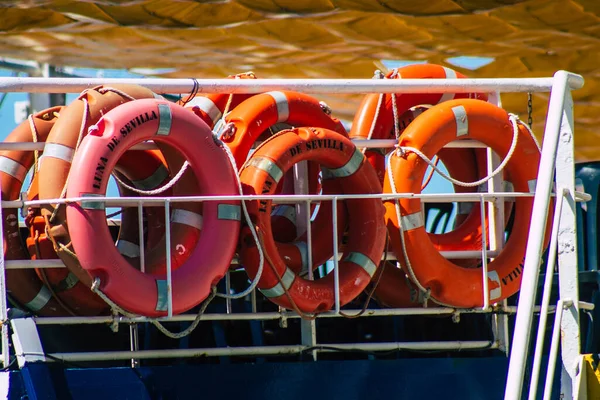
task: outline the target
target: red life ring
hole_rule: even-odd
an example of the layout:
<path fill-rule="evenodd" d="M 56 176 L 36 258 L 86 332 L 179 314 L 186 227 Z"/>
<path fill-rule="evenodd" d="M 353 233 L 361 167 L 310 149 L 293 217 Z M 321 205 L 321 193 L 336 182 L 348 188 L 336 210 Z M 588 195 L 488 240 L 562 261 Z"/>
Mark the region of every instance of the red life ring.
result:
<path fill-rule="evenodd" d="M 39 278 L 50 288 L 52 293 L 71 314 L 92 316 L 107 312 L 108 305 L 86 286 L 81 283 L 75 274 L 65 268 L 57 268 L 47 269 L 36 269 Z M 164 164 L 160 152 L 151 150 L 126 152 L 119 160 L 117 168 L 125 181 L 136 188 L 148 190 L 162 185 L 169 177 L 169 173 Z M 29 208 L 25 222 L 31 232 L 26 241 L 31 259 L 57 259 L 58 257 L 50 240 L 45 233 L 45 221 L 38 208 Z M 127 259 L 129 263 L 139 268 L 139 247 L 138 214 L 137 208 L 124 208 L 121 215 L 121 226 L 116 246 L 122 255 Z M 152 248 L 157 246 L 164 233 L 164 209 L 157 207 L 149 207 L 144 210 L 148 235 L 145 248 Z M 32 182 L 28 191 L 28 200 L 35 200 L 39 199 L 38 190 L 38 175 Z M 118 185 L 120 193 L 136 197 L 138 194 Z"/>
<path fill-rule="evenodd" d="M 297 127 L 315 127 L 329 129 L 347 137 L 347 132 L 339 120 L 330 116 L 327 111 L 316 98 L 302 93 L 287 91 L 274 91 L 256 95 L 237 106 L 225 119 L 225 123 L 222 127 L 222 139 L 230 148 L 239 168 L 244 164 L 253 145 L 269 128 L 280 122 Z M 280 252 L 293 270 L 306 267 L 306 235 L 296 238 L 296 229 L 295 212 L 288 206 L 277 206 L 272 215 L 272 231 L 279 244 Z M 317 267 L 331 257 L 333 241 L 331 233 L 332 210 L 330 202 L 323 202 L 320 206 L 312 232 L 313 253 L 313 267 Z M 319 168 L 309 162 L 307 168 L 309 172 L 308 181 L 309 193 L 315 194 L 320 191 L 318 176 Z M 346 224 L 346 211 L 342 203 L 338 209 L 338 236 L 341 237 Z M 322 192 L 327 193 L 339 193 L 340 187 L 335 180 L 323 181 Z M 279 193 L 283 182 L 281 179 L 275 192 Z M 293 227 L 293 235 L 289 234 Z M 314 228 L 321 227 L 320 231 Z"/>
<path fill-rule="evenodd" d="M 357 194 L 382 193 L 374 170 L 366 161 L 363 155 L 348 138 L 333 131 L 319 128 L 298 128 L 280 132 L 262 144 L 241 171 L 240 176 L 248 194 L 273 194 L 282 176 L 297 162 L 308 160 L 318 163 L 329 170 L 327 175 L 340 182 L 341 194 Z M 258 285 L 263 294 L 278 305 L 288 308 L 296 308 L 302 312 L 320 312 L 330 309 L 334 303 L 333 273 L 314 281 L 303 279 L 287 266 L 287 262 L 279 255 L 279 250 L 271 232 L 271 200 L 249 201 L 249 212 L 261 235 L 267 261 Z M 369 283 L 376 272 L 385 245 L 386 230 L 383 224 L 383 210 L 379 199 L 354 199 L 345 202 L 350 218 L 348 240 L 345 253 L 339 265 L 340 305 L 346 304 L 360 294 Z M 248 228 L 244 228 L 240 241 L 240 259 L 250 277 L 255 278 L 259 265 L 259 253 Z"/>
<path fill-rule="evenodd" d="M 144 99 L 123 104 L 104 115 L 83 141 L 73 161 L 73 167 L 80 171 L 69 183 L 67 197 L 90 197 L 80 205 L 71 204 L 66 209 L 74 248 L 82 266 L 92 279 L 100 278 L 100 290 L 119 306 L 130 312 L 153 317 L 166 315 L 167 306 L 166 274 L 144 274 L 129 265 L 115 247 L 105 222 L 103 204 L 93 200 L 94 196 L 105 195 L 109 174 L 122 154 L 134 144 L 146 140 L 164 142 L 183 154 L 188 159 L 198 187 L 202 188 L 203 193 L 214 195 L 237 195 L 238 191 L 234 171 L 225 152 L 216 144 L 210 129 L 194 115 L 180 106 L 162 100 Z M 223 277 L 231 262 L 235 249 L 239 232 L 241 211 L 238 201 L 207 201 L 203 208 L 203 226 L 210 235 L 203 235 L 185 263 L 172 273 L 173 313 L 181 313 L 197 305 L 208 296 L 211 286 Z M 117 145 L 109 147 L 109 142 Z M 190 141 L 197 145 L 190 146 Z"/>
<path fill-rule="evenodd" d="M 430 290 L 431 298 L 440 304 L 466 308 L 483 306 L 483 283 L 480 269 L 465 268 L 455 264 L 441 256 L 423 226 L 420 199 L 412 198 L 397 201 L 402 215 L 397 215 L 395 201 L 385 201 L 387 225 L 393 247 L 407 273 L 421 290 Z M 482 100 L 464 99 L 450 101 L 436 106 L 415 119 L 402 135 L 399 146 L 417 148 L 430 159 L 448 143 L 458 139 L 474 139 L 488 145 L 503 159 L 508 154 L 513 141 L 513 129 L 508 114 L 503 110 Z M 518 229 L 513 230 L 502 252 L 488 266 L 488 282 L 491 302 L 498 302 L 517 292 L 520 284 L 533 199 L 520 197 L 515 200 L 515 225 Z M 534 190 L 540 159 L 540 151 L 524 126 L 518 125 L 518 141 L 511 158 L 505 168 L 516 192 L 528 192 Z M 422 180 L 428 165 L 416 154 L 408 150 L 403 156 L 395 153 L 390 158 L 390 170 L 384 182 L 384 193 L 420 193 Z M 399 219 L 403 226 L 403 234 L 408 260 L 404 259 Z M 392 173 L 393 182 L 388 176 Z M 481 235 L 481 226 L 477 234 Z"/>
<path fill-rule="evenodd" d="M 86 135 L 89 127 L 99 120 L 104 113 L 134 98 L 153 98 L 158 95 L 145 88 L 134 85 L 114 85 L 109 88 L 101 86 L 85 91 L 74 101 L 64 108 L 59 119 L 49 133 L 44 153 L 40 159 L 39 182 L 39 196 L 41 200 L 59 198 L 63 192 L 71 167 L 71 160 L 80 137 Z M 53 205 L 43 205 L 40 211 L 47 222 L 47 230 L 52 240 L 65 246 L 70 246 L 70 240 L 64 208 L 60 206 L 53 220 L 49 221 L 54 211 Z M 56 246 L 58 255 L 70 271 L 74 273 L 83 284 L 90 287 L 92 283 L 75 258 L 68 252 Z"/>

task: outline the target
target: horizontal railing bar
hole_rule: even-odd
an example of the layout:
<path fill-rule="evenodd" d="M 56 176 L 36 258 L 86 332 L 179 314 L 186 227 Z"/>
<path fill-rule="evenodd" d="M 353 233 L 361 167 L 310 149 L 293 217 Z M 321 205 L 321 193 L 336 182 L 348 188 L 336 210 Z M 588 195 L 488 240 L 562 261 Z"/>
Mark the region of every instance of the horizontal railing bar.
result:
<path fill-rule="evenodd" d="M 0 142 L 0 150 L 21 151 L 43 151 L 45 147 L 45 142 Z M 133 146 L 128 150 L 154 150 L 158 149 L 156 143 L 152 142 L 143 142 Z"/>
<path fill-rule="evenodd" d="M 63 263 L 60 259 L 54 259 L 46 260 L 40 259 L 42 260 L 6 260 L 5 265 L 6 269 L 32 269 L 36 268 L 40 269 L 51 268 L 61 268 L 65 267 Z M 457 250 L 455 251 L 440 251 L 440 254 L 447 259 L 462 259 L 466 258 L 475 259 L 481 258 L 481 251 L 474 251 Z M 396 257 L 393 253 L 389 253 L 384 257 L 389 261 L 395 261 Z M 489 257 L 496 257 L 499 255 L 499 251 L 493 251 L 489 250 L 487 253 Z M 237 257 L 234 257 L 231 262 L 232 265 L 236 265 L 240 262 Z M 339 257 L 340 261 L 343 256 L 344 255 L 340 253 Z"/>
<path fill-rule="evenodd" d="M 45 147 L 45 142 L 0 142 L 0 150 L 23 151 L 43 151 Z M 359 148 L 394 148 L 398 141 L 394 139 L 372 139 L 368 140 L 364 139 L 353 139 L 352 142 Z M 451 142 L 443 147 L 450 148 L 487 148 L 487 146 L 479 141 L 463 139 Z M 147 141 L 132 146 L 129 150 L 157 150 L 158 148 L 155 142 Z M 258 145 L 263 142 L 257 142 L 256 144 Z"/>
<path fill-rule="evenodd" d="M 141 203 L 146 207 L 162 207 L 167 197 L 171 203 L 213 201 L 244 200 L 272 200 L 273 204 L 290 204 L 303 203 L 308 200 L 313 201 L 349 200 L 354 199 L 375 199 L 387 200 L 416 198 L 424 202 L 477 202 L 481 199 L 491 202 L 501 199 L 514 198 L 518 197 L 522 198 L 533 197 L 535 193 L 523 192 L 496 192 L 492 193 L 480 192 L 478 193 L 419 193 L 375 194 L 303 195 L 250 195 L 208 196 L 166 197 L 162 196 L 150 197 L 93 197 L 94 202 L 103 202 L 108 207 L 136 207 Z M 1 201 L 2 208 L 16 208 L 31 207 L 38 208 L 43 205 L 53 204 L 79 203 L 83 201 L 90 201 L 90 198 L 76 197 L 72 198 L 35 200 L 5 200 Z M 591 201 L 591 195 L 581 192 L 576 192 L 576 201 Z M 550 197 L 555 197 L 554 192 Z"/>
<path fill-rule="evenodd" d="M 367 309 L 361 317 L 378 317 L 395 316 L 473 314 L 495 313 L 510 314 L 516 313 L 516 307 L 497 305 L 488 311 L 481 308 L 463 309 L 440 307 L 427 307 L 372 309 Z M 205 313 L 202 317 L 202 321 L 237 321 L 272 320 L 300 318 L 295 312 L 287 311 L 285 312 L 230 313 Z M 112 316 L 96 316 L 92 317 L 32 317 L 37 325 L 67 325 L 90 324 L 106 324 L 115 321 Z M 145 317 L 130 318 L 122 316 L 115 318 L 117 322 L 124 324 L 149 322 L 155 320 L 163 322 L 190 322 L 196 318 L 196 314 L 180 314 L 170 318 L 166 317 L 153 319 Z M 343 318 L 343 316 L 332 311 L 328 311 L 318 314 L 317 318 Z M 355 315 L 362 310 L 342 310 L 347 315 Z M 555 307 L 551 306 L 548 312 L 555 312 Z M 539 313 L 540 307 L 536 306 L 534 310 Z"/>
<path fill-rule="evenodd" d="M 260 346 L 213 348 L 180 349 L 122 351 L 85 352 L 63 353 L 53 353 L 48 355 L 48 359 L 70 362 L 127 360 L 132 358 L 139 359 L 187 358 L 202 357 L 264 355 L 296 354 L 312 350 L 324 352 L 340 351 L 383 351 L 406 350 L 460 350 L 493 349 L 498 348 L 498 344 L 490 341 L 435 341 L 430 342 L 401 342 L 322 344 L 312 347 L 301 345 Z"/>
<path fill-rule="evenodd" d="M 393 139 L 353 139 L 352 142 L 359 148 L 394 148 L 398 142 L 397 140 Z M 473 140 L 464 139 L 462 140 L 457 140 L 449 143 L 444 146 L 446 148 L 487 148 L 488 146 L 479 141 Z"/>
<path fill-rule="evenodd" d="M 479 193 L 436 193 L 424 194 L 406 193 L 390 194 L 386 193 L 370 194 L 304 195 L 222 195 L 204 196 L 168 197 L 170 203 L 199 202 L 203 201 L 256 200 L 272 200 L 275 204 L 292 203 L 302 203 L 308 200 L 315 201 L 321 201 L 363 199 L 380 199 L 384 200 L 403 199 L 420 199 L 425 202 L 476 202 L 483 198 L 486 201 L 492 201 L 514 197 L 533 197 L 535 193 L 523 192 L 500 192 L 488 193 L 483 192 Z M 117 207 L 136 206 L 141 202 L 145 207 L 154 206 L 164 206 L 164 202 L 167 197 L 118 197 L 99 196 L 93 198 L 93 202 L 103 202 L 107 206 Z M 35 200 L 28 201 L 16 200 L 2 201 L 2 208 L 38 207 L 47 204 L 56 204 L 79 203 L 83 201 L 91 201 L 90 197 L 74 197 L 72 198 Z"/>
<path fill-rule="evenodd" d="M 379 80 L 367 79 L 254 79 L 250 80 L 214 79 L 187 79 L 131 78 L 122 79 L 110 78 L 43 78 L 5 77 L 0 79 L 0 92 L 15 92 L 76 93 L 100 85 L 123 84 L 133 84 L 143 86 L 157 93 L 189 93 L 196 89 L 198 94 L 207 93 L 258 93 L 267 91 L 284 90 L 312 93 L 340 94 L 345 93 L 426 93 L 511 92 L 550 92 L 555 78 L 494 78 L 472 79 L 386 79 Z M 577 89 L 583 86 L 583 77 L 570 73 L 570 89 Z"/>

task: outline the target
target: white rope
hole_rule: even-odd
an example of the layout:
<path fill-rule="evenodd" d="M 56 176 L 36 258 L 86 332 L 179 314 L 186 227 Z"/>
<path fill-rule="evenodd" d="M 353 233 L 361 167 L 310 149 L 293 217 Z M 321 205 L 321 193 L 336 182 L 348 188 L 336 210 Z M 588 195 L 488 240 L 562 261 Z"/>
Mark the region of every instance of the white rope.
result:
<path fill-rule="evenodd" d="M 107 92 L 113 92 L 131 101 L 135 100 L 137 99 L 124 92 L 118 89 L 111 87 L 102 87 L 97 90 L 99 93 L 104 94 Z"/>
<path fill-rule="evenodd" d="M 146 195 L 150 196 L 159 194 L 164 192 L 174 186 L 181 178 L 187 169 L 189 165 L 188 161 L 186 160 L 177 174 L 167 183 L 161 187 L 151 190 L 144 190 L 133 187 L 124 182 L 115 174 L 112 175 L 115 180 L 121 185 L 127 189 L 139 194 Z"/>
<path fill-rule="evenodd" d="M 392 92 L 391 96 L 392 102 L 392 107 L 394 123 L 394 128 L 395 138 L 398 140 L 400 136 L 399 121 L 398 111 L 397 107 L 396 98 L 396 94 Z"/>
<path fill-rule="evenodd" d="M 522 126 L 526 128 L 532 139 L 536 145 L 541 154 L 541 145 L 540 145 L 538 140 L 532 130 L 528 124 L 523 121 L 519 119 L 518 120 L 518 121 Z"/>
<path fill-rule="evenodd" d="M 33 142 L 36 143 L 38 142 L 38 134 L 37 130 L 33 116 L 31 113 L 28 117 L 28 122 L 29 124 Z M 33 172 L 32 181 L 38 171 L 38 168 L 39 150 L 35 150 L 34 153 L 34 159 Z"/>
<path fill-rule="evenodd" d="M 371 125 L 369 132 L 366 139 L 371 140 L 374 133 L 375 128 L 377 121 L 379 117 L 380 110 L 384 96 L 384 93 L 380 93 L 378 97 L 377 107 Z M 383 79 L 384 77 L 383 73 L 379 70 L 376 70 L 372 79 Z M 368 148 L 364 148 L 360 151 L 362 151 L 363 155 L 367 149 Z"/>
<path fill-rule="evenodd" d="M 404 258 L 406 262 L 409 275 L 418 288 L 423 294 L 423 306 L 427 307 L 427 300 L 429 299 L 431 290 L 424 288 L 414 274 L 406 246 L 403 227 L 401 221 L 401 212 L 398 198 L 394 200 L 395 205 L 395 209 L 401 242 Z M 397 194 L 396 186 L 390 162 L 393 155 L 387 158 L 387 171 L 391 189 L 393 194 Z M 411 300 L 413 297 L 411 293 Z"/>
<path fill-rule="evenodd" d="M 211 294 L 204 300 L 196 317 L 189 327 L 180 332 L 174 333 L 168 330 L 157 320 L 150 320 L 151 323 L 162 333 L 168 337 L 174 339 L 179 339 L 189 335 L 195 330 L 201 320 L 201 318 L 210 303 L 214 299 L 216 292 L 216 287 L 211 287 Z M 139 318 L 140 316 L 126 311 L 115 303 L 99 289 L 101 282 L 100 278 L 96 277 L 92 283 L 91 290 L 95 293 L 109 305 L 113 311 L 113 315 L 121 314 L 129 318 Z M 115 333 L 118 329 L 118 324 L 115 318 L 112 325 L 111 328 Z"/>
<path fill-rule="evenodd" d="M 406 152 L 412 152 L 421 158 L 440 175 L 445 179 L 456 185 L 466 187 L 475 187 L 487 182 L 490 180 L 502 171 L 511 159 L 517 146 L 519 133 L 518 124 L 519 120 L 518 116 L 509 113 L 509 119 L 513 127 L 513 138 L 510 149 L 505 157 L 498 167 L 489 175 L 474 182 L 464 182 L 451 177 L 442 171 L 424 154 L 419 150 L 415 148 L 406 146 L 400 146 L 397 148 L 401 156 Z"/>
<path fill-rule="evenodd" d="M 247 289 L 240 293 L 234 294 L 230 294 L 216 293 L 216 296 L 228 299 L 237 299 L 245 297 L 253 291 L 256 287 L 261 278 L 265 262 L 264 253 L 257 233 L 246 207 L 245 201 L 241 200 L 241 205 L 247 224 L 251 231 L 251 233 L 256 244 L 259 255 L 259 267 L 256 275 Z M 243 195 L 243 190 L 239 176 L 239 172 L 237 168 L 235 159 L 229 147 L 222 142 L 217 138 L 217 134 L 213 134 L 214 141 L 223 148 L 228 157 L 235 174 L 237 184 L 240 195 Z"/>

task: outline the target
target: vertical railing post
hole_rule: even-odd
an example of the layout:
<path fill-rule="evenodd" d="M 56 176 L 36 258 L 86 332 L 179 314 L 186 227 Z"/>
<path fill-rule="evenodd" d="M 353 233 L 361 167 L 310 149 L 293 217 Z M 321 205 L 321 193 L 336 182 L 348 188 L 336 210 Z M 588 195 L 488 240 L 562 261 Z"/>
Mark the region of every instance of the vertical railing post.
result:
<path fill-rule="evenodd" d="M 171 230 L 170 201 L 167 197 L 165 200 L 165 236 L 166 258 L 166 276 L 167 280 L 166 284 L 167 288 L 167 313 L 168 317 L 173 317 L 172 286 L 172 276 L 171 243 Z"/>
<path fill-rule="evenodd" d="M 0 184 L 0 221 L 2 224 L 2 229 L 0 233 L 0 312 L 1 334 L 2 365 L 6 368 L 9 364 L 9 347 L 8 324 L 7 295 L 6 280 L 5 275 L 6 273 L 4 251 L 4 217 L 3 210 L 1 206 L 2 196 L 2 188 Z"/>
<path fill-rule="evenodd" d="M 577 378 L 578 372 L 578 363 L 581 349 L 579 319 L 579 301 L 578 278 L 576 220 L 575 186 L 573 120 L 573 101 L 569 90 L 565 95 L 564 108 L 558 144 L 556 164 L 556 185 L 566 193 L 560 215 L 560 223 L 558 233 L 558 255 L 559 289 L 560 299 L 568 299 L 572 301 L 566 309 L 560 322 L 561 328 L 561 350 L 562 362 L 561 385 L 561 398 L 572 399 L 573 385 Z"/>
<path fill-rule="evenodd" d="M 503 197 L 499 197 L 488 203 L 489 227 L 489 249 L 492 251 L 500 252 L 504 246 L 505 224 L 505 205 L 509 200 Z M 509 355 L 509 335 L 508 314 L 494 314 L 492 318 L 494 338 L 499 344 L 499 349 Z M 505 188 L 503 174 L 498 174 L 487 183 L 488 193 L 504 192 Z M 501 163 L 500 157 L 489 147 L 487 150 L 487 175 L 491 174 Z M 496 95 L 495 104 L 501 107 L 500 96 L 498 92 Z M 502 305 L 507 307 L 507 301 L 503 300 Z"/>
<path fill-rule="evenodd" d="M 310 201 L 296 204 L 296 218 L 297 236 L 307 232 L 307 241 L 306 245 L 307 251 L 307 260 L 308 276 L 310 280 L 313 277 L 312 270 L 312 241 L 310 229 L 311 219 Z M 294 165 L 294 190 L 295 194 L 309 194 L 309 183 L 308 168 L 306 160 Z M 301 343 L 306 346 L 311 347 L 316 346 L 316 324 L 315 320 L 309 320 L 301 319 Z M 317 356 L 317 351 L 311 351 L 311 356 L 316 362 Z"/>
<path fill-rule="evenodd" d="M 539 263 L 542 255 L 545 232 L 557 154 L 557 150 L 565 100 L 568 84 L 568 72 L 560 71 L 555 74 L 549 103 L 548 116 L 543 141 L 542 152 L 533 202 L 532 217 L 529 232 L 523 271 L 511 353 L 510 357 L 507 380 L 505 391 L 505 400 L 520 400 L 528 355 L 530 337 L 539 273 Z"/>

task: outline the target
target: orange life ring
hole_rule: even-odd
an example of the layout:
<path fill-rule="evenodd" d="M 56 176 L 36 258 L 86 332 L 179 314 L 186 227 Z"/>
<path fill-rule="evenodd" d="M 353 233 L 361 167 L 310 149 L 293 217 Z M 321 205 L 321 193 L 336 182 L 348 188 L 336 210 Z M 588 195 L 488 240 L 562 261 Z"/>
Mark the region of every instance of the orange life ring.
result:
<path fill-rule="evenodd" d="M 318 128 L 299 128 L 280 132 L 263 143 L 241 170 L 240 177 L 246 189 L 246 194 L 272 194 L 283 174 L 299 161 L 308 160 L 318 163 L 327 169 L 329 175 L 339 182 L 342 194 L 356 194 L 381 193 L 381 188 L 374 170 L 366 161 L 363 155 L 348 138 L 334 131 Z M 286 308 L 296 308 L 302 312 L 320 312 L 330 309 L 334 303 L 333 273 L 314 281 L 303 279 L 288 267 L 286 261 L 279 255 L 278 246 L 272 235 L 270 214 L 273 202 L 266 200 L 249 202 L 249 214 L 258 227 L 267 261 L 258 285 L 262 293 L 275 303 Z M 359 295 L 368 284 L 377 270 L 386 240 L 386 230 L 383 224 L 383 209 L 379 199 L 346 200 L 346 206 L 350 219 L 349 237 L 344 256 L 339 264 L 340 304 L 344 305 Z M 256 245 L 252 239 L 249 228 L 245 228 L 241 235 L 239 252 L 242 264 L 251 278 L 255 278 L 259 265 L 259 255 Z"/>
<path fill-rule="evenodd" d="M 442 305 L 467 308 L 481 306 L 483 302 L 483 284 L 480 270 L 461 267 L 442 257 L 423 226 L 420 198 L 384 202 L 386 209 L 386 221 L 392 245 L 408 275 L 422 291 L 430 290 L 431 298 Z M 430 159 L 449 142 L 459 139 L 472 139 L 480 141 L 490 147 L 503 159 L 509 153 L 513 138 L 513 129 L 508 114 L 503 110 L 482 100 L 462 99 L 439 104 L 415 119 L 402 135 L 399 146 L 417 148 Z M 520 228 L 513 231 L 501 253 L 488 266 L 488 284 L 491 302 L 498 302 L 517 292 L 520 286 L 521 275 L 533 200 L 529 198 L 516 198 L 515 203 L 515 225 Z M 520 124 L 518 130 L 518 141 L 511 158 L 505 169 L 516 191 L 527 192 L 534 190 L 540 159 L 540 151 L 526 129 Z M 412 151 L 407 151 L 404 155 L 392 154 L 384 185 L 384 193 L 420 193 L 422 180 L 428 164 Z M 404 259 L 399 217 L 402 222 L 408 260 Z M 396 214 L 396 203 L 400 207 L 401 217 Z M 481 226 L 476 234 L 481 235 Z M 388 178 L 391 172 L 393 181 Z"/>
<path fill-rule="evenodd" d="M 228 144 L 239 168 L 244 164 L 252 147 L 262 134 L 275 124 L 282 123 L 298 127 L 315 127 L 329 129 L 347 137 L 347 132 L 339 120 L 330 116 L 321 103 L 314 97 L 301 93 L 289 91 L 273 91 L 256 95 L 237 106 L 226 118 L 221 130 L 223 143 Z M 307 259 L 305 237 L 296 238 L 295 212 L 291 206 L 275 206 L 272 217 L 272 231 L 275 238 L 279 241 L 282 254 L 294 270 L 300 265 L 305 267 Z M 316 267 L 330 258 L 332 250 L 332 211 L 330 202 L 322 202 L 312 230 L 313 256 L 313 266 Z M 309 193 L 315 194 L 320 191 L 318 176 L 319 168 L 309 162 L 307 168 L 309 172 L 308 177 Z M 322 189 L 324 193 L 339 193 L 340 188 L 336 180 L 323 181 Z M 346 212 L 344 206 L 341 202 L 337 212 L 340 219 L 338 226 L 338 235 L 341 236 L 346 223 Z M 283 188 L 280 179 L 275 194 Z M 288 244 L 283 244 L 290 241 L 290 236 L 295 242 Z M 323 227 L 318 232 L 314 227 Z"/>
<path fill-rule="evenodd" d="M 375 290 L 375 296 L 380 303 L 386 306 L 400 308 L 418 306 L 423 299 L 419 297 L 420 293 L 408 279 L 404 271 L 389 263 L 384 269 Z M 430 239 L 438 251 L 455 250 L 459 248 L 463 250 L 473 250 L 481 248 L 481 236 L 476 235 L 477 226 L 481 224 L 480 213 L 467 213 L 468 217 L 462 219 L 461 223 L 456 225 L 455 232 L 442 234 L 428 233 Z M 450 176 L 461 181 L 470 182 L 476 181 L 481 175 L 478 171 L 474 149 L 462 148 L 446 148 L 439 151 L 437 155 L 444 164 Z M 473 188 L 469 188 L 462 186 L 454 185 L 454 192 L 459 193 L 473 192 Z M 460 265 L 471 265 L 475 260 L 453 260 Z M 457 240 L 457 236 L 461 238 L 458 246 L 451 241 Z M 465 208 L 459 203 L 459 211 Z"/>
<path fill-rule="evenodd" d="M 68 184 L 67 197 L 91 197 L 88 201 L 67 206 L 67 215 L 72 242 L 82 266 L 92 279 L 100 278 L 99 289 L 115 303 L 130 312 L 153 317 L 165 315 L 167 310 L 167 283 L 165 274 L 145 274 L 134 268 L 120 255 L 113 242 L 105 220 L 103 204 L 93 200 L 93 196 L 104 195 L 110 173 L 123 153 L 134 144 L 146 140 L 166 143 L 189 160 L 191 171 L 203 193 L 229 196 L 239 194 L 234 171 L 225 152 L 215 141 L 211 129 L 193 114 L 178 105 L 163 100 L 145 99 L 124 104 L 106 113 L 92 129 L 90 134 L 84 139 L 73 161 L 73 167 L 80 171 Z M 197 305 L 208 296 L 212 286 L 223 277 L 231 262 L 236 246 L 239 233 L 241 210 L 239 201 L 207 201 L 203 207 L 203 226 L 210 235 L 203 235 L 185 263 L 172 273 L 173 313 L 181 313 Z M 119 140 L 114 148 L 107 147 L 115 136 Z M 138 121 L 135 127 L 125 128 L 132 120 Z M 105 167 L 97 173 L 98 162 Z M 190 142 L 202 145 L 189 146 Z"/>
<path fill-rule="evenodd" d="M 55 316 L 66 315 L 67 311 L 54 299 L 48 287 L 44 285 L 32 269 L 7 269 L 6 274 L 6 282 L 9 299 L 13 302 L 38 315 L 47 316 Z M 2 200 L 15 200 L 19 198 L 24 179 L 34 163 L 34 153 L 29 151 L 8 150 L 0 152 L 0 179 L 2 191 Z M 32 127 L 35 127 L 35 133 L 36 141 L 44 142 L 47 137 L 58 116 L 62 111 L 63 107 L 53 107 L 34 114 L 27 120 L 18 125 L 6 138 L 4 142 L 34 142 Z M 19 230 L 18 217 L 19 210 L 13 209 L 3 209 L 4 254 L 5 260 L 24 260 L 29 259 L 27 252 L 22 244 Z"/>
<path fill-rule="evenodd" d="M 381 103 L 379 94 L 367 94 L 363 99 L 353 121 L 350 137 L 354 139 L 395 139 L 392 94 L 383 94 Z M 487 101 L 487 94 L 481 93 L 437 93 L 403 94 L 396 94 L 395 99 L 398 115 L 402 115 L 411 108 L 421 105 L 435 105 L 452 99 L 469 98 L 475 98 Z M 388 79 L 459 79 L 466 78 L 466 76 L 449 68 L 434 64 L 416 64 L 402 67 L 391 71 L 384 77 Z M 370 162 L 377 170 L 379 178 L 383 181 L 385 158 L 380 152 L 368 149 L 364 152 Z"/>

